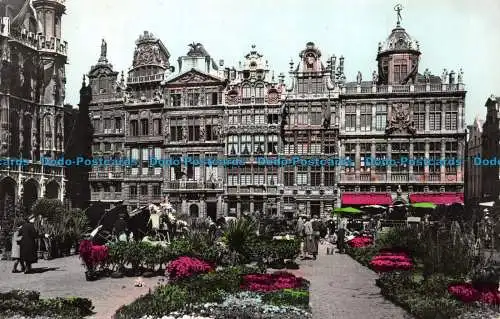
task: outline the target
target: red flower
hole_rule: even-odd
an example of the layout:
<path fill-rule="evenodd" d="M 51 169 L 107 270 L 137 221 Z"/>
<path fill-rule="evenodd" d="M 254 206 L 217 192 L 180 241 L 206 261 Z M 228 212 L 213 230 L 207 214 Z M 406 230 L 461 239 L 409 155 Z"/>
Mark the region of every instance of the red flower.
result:
<path fill-rule="evenodd" d="M 397 253 L 385 252 L 373 257 L 370 263 L 371 268 L 378 272 L 386 272 L 398 270 L 405 270 L 403 271 L 412 270 L 413 266 L 412 260 L 405 254 Z"/>
<path fill-rule="evenodd" d="M 202 260 L 195 258 L 184 256 L 170 262 L 167 267 L 166 272 L 170 279 L 174 280 L 191 277 L 195 275 L 208 272 L 213 271 L 213 267 L 208 263 Z"/>
<path fill-rule="evenodd" d="M 107 261 L 109 256 L 108 247 L 104 245 L 95 245 L 89 240 L 83 240 L 80 242 L 79 249 L 80 257 L 84 263 L 86 267 L 90 270 L 92 270 L 98 266 L 103 264 Z"/>
<path fill-rule="evenodd" d="M 495 305 L 500 305 L 500 295 L 498 291 L 499 290 L 490 290 L 492 291 L 480 292 L 479 301 L 483 303 Z"/>
<path fill-rule="evenodd" d="M 463 283 L 465 284 L 454 284 L 449 286 L 448 288 L 448 292 L 464 303 L 469 303 L 477 301 L 480 297 L 480 296 L 479 292 L 468 283 Z"/>
<path fill-rule="evenodd" d="M 363 236 L 357 236 L 352 239 L 348 241 L 347 242 L 348 245 L 354 248 L 360 248 L 372 245 L 373 244 L 373 240 L 371 237 Z"/>
<path fill-rule="evenodd" d="M 251 274 L 243 276 L 243 284 L 241 285 L 241 289 L 259 292 L 265 292 L 286 289 L 301 288 L 303 279 L 288 273 L 280 272 L 281 273 L 267 274 Z"/>

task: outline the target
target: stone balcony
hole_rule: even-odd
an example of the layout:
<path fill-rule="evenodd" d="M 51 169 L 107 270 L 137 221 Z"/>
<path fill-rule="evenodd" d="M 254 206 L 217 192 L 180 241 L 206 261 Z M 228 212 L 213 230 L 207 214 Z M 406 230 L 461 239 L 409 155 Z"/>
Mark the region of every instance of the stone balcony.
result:
<path fill-rule="evenodd" d="M 402 93 L 414 93 L 437 92 L 456 92 L 465 91 L 464 84 L 461 83 L 457 84 L 420 84 L 398 85 L 374 85 L 368 86 L 364 85 L 360 85 L 352 87 L 341 87 L 341 94 L 379 94 Z"/>
<path fill-rule="evenodd" d="M 163 81 L 164 79 L 164 73 L 158 73 L 160 74 L 146 75 L 144 76 L 128 77 L 127 82 L 127 84 L 144 83 L 150 82 L 154 82 Z"/>
<path fill-rule="evenodd" d="M 340 182 L 347 183 L 373 184 L 382 183 L 419 183 L 428 184 L 426 183 L 435 184 L 460 184 L 465 182 L 460 177 L 458 173 L 450 174 L 445 174 L 403 173 L 397 173 L 393 172 L 389 173 L 378 173 L 374 172 L 372 173 L 346 174 L 342 172 L 340 175 Z"/>
<path fill-rule="evenodd" d="M 204 181 L 170 181 L 165 184 L 165 190 L 170 192 L 175 191 L 191 192 L 206 191 L 216 191 L 218 192 L 223 191 L 223 183 L 220 181 L 212 182 L 208 181 L 202 182 Z"/>
<path fill-rule="evenodd" d="M 89 180 L 95 181 L 100 180 L 120 180 L 124 178 L 124 173 L 122 172 L 90 172 L 89 175 Z"/>

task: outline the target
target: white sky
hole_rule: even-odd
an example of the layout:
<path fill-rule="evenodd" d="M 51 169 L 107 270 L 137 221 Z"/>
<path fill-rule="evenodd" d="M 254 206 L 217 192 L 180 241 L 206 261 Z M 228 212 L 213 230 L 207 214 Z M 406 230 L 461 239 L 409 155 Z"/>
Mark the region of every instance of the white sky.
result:
<path fill-rule="evenodd" d="M 255 44 L 258 51 L 265 56 L 276 75 L 283 71 L 288 77 L 289 63 L 291 57 L 297 63 L 299 53 L 308 41 L 314 41 L 323 54 L 323 61 L 332 54 L 345 56 L 345 71 L 348 81 L 354 81 L 358 70 L 362 72 L 364 80 L 371 80 L 371 74 L 377 67 L 375 60 L 379 41 L 384 41 L 395 25 L 396 14 L 393 8 L 397 1 L 379 0 L 194 0 L 67 0 L 67 14 L 63 19 L 63 34 L 69 45 L 67 72 L 67 94 L 66 103 L 78 104 L 82 74 L 89 72 L 91 65 L 95 64 L 100 54 L 101 39 L 105 38 L 108 44 L 108 59 L 117 71 L 125 71 L 131 66 L 136 38 L 146 30 L 160 38 L 171 54 L 170 63 L 178 69 L 177 58 L 188 53 L 187 43 L 200 42 L 216 61 L 223 59 L 226 66 L 236 66 L 250 50 L 251 45 Z M 467 123 L 471 122 L 476 115 L 485 116 L 485 101 L 492 94 L 500 95 L 500 0 L 399 0 L 404 8 L 402 12 L 402 25 L 410 35 L 419 41 L 421 52 L 420 73 L 428 67 L 434 75 L 441 75 L 443 68 L 457 71 L 463 68 L 467 94 L 466 105 Z"/>

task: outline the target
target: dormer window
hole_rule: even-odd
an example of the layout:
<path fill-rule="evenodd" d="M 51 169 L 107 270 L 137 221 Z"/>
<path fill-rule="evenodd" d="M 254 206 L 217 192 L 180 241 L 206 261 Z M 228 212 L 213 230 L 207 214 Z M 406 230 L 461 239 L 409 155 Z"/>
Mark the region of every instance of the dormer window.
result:
<path fill-rule="evenodd" d="M 248 79 L 250 76 L 250 71 L 246 70 L 244 71 L 243 72 L 243 77 L 244 79 Z"/>
<path fill-rule="evenodd" d="M 263 79 L 263 72 L 261 71 L 257 71 L 257 79 Z"/>
<path fill-rule="evenodd" d="M 253 62 L 250 63 L 250 67 L 251 69 L 255 69 L 257 67 L 257 63 L 253 61 Z"/>

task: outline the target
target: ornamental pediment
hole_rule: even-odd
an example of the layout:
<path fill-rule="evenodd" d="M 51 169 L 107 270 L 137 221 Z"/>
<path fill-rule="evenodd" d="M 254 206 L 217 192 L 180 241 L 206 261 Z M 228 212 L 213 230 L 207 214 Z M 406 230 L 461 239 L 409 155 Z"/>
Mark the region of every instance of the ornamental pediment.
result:
<path fill-rule="evenodd" d="M 167 85 L 178 85 L 193 84 L 220 83 L 221 79 L 205 73 L 200 72 L 196 70 L 192 69 L 192 70 L 185 73 L 177 76 L 167 82 Z"/>

